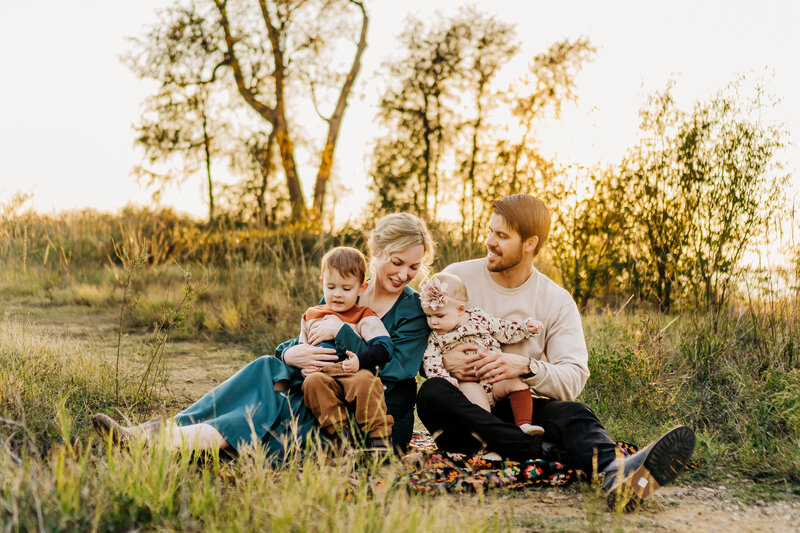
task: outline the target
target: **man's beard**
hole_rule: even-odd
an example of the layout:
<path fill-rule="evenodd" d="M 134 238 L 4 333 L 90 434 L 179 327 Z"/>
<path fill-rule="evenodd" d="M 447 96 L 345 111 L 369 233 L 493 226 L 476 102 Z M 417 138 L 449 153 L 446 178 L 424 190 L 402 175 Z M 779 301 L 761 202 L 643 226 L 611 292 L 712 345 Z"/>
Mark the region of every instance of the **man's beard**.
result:
<path fill-rule="evenodd" d="M 502 272 L 517 266 L 522 260 L 522 249 L 516 250 L 516 253 L 512 252 L 508 254 L 498 255 L 494 250 L 490 249 L 488 250 L 496 255 L 497 261 L 494 265 L 489 264 L 487 267 L 490 272 Z"/>

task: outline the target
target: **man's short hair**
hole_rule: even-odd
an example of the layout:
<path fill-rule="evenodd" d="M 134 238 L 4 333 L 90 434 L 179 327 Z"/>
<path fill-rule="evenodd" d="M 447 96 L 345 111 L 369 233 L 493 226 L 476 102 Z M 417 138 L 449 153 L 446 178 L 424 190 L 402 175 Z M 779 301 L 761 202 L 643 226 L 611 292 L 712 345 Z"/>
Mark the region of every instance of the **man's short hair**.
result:
<path fill-rule="evenodd" d="M 533 255 L 537 255 L 546 241 L 549 234 L 551 221 L 549 210 L 540 200 L 529 194 L 514 194 L 498 200 L 493 203 L 494 212 L 505 220 L 507 224 L 520 234 L 522 241 L 536 235 L 539 239 Z"/>
<path fill-rule="evenodd" d="M 322 258 L 321 267 L 321 278 L 327 270 L 336 270 L 342 277 L 356 277 L 360 283 L 364 283 L 366 276 L 367 263 L 364 255 L 357 249 L 350 247 L 336 247 L 327 252 Z"/>

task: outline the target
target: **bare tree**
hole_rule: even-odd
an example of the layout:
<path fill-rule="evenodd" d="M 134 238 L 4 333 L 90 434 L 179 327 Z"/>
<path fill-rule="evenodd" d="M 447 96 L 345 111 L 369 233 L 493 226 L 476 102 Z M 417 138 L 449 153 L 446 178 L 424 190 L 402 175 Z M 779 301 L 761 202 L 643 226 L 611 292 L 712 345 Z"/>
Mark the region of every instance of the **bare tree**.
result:
<path fill-rule="evenodd" d="M 326 10 L 332 9 L 337 2 L 313 2 L 305 0 L 277 1 L 259 0 L 258 5 L 263 26 L 266 31 L 272 60 L 272 70 L 269 77 L 271 103 L 267 103 L 259 86 L 265 81 L 259 76 L 253 76 L 258 66 L 246 63 L 250 56 L 239 52 L 237 44 L 243 41 L 241 30 L 232 25 L 228 0 L 214 0 L 220 16 L 220 25 L 224 35 L 225 54 L 233 71 L 233 75 L 238 92 L 247 104 L 272 126 L 276 133 L 275 137 L 279 150 L 292 206 L 293 218 L 298 219 L 305 213 L 306 208 L 295 161 L 294 146 L 287 118 L 287 81 L 292 72 L 290 68 L 292 53 L 318 50 L 325 40 L 321 32 L 309 31 L 303 27 L 303 22 L 319 20 Z M 345 107 L 355 79 L 360 69 L 360 60 L 366 45 L 368 18 L 362 2 L 349 0 L 349 4 L 356 6 L 360 12 L 362 20 L 361 29 L 350 69 L 341 87 L 334 111 L 329 117 L 319 115 L 327 122 L 328 130 L 319 165 L 314 196 L 314 213 L 319 218 L 323 212 L 325 191 L 333 163 L 333 156 Z"/>
<path fill-rule="evenodd" d="M 279 154 L 294 219 L 300 219 L 307 211 L 295 158 L 296 132 L 290 120 L 290 107 L 304 95 L 310 98 L 327 127 L 326 138 L 320 154 L 312 213 L 321 218 L 336 145 L 348 99 L 360 69 L 361 58 L 366 47 L 366 34 L 369 20 L 363 4 L 360 0 L 260 0 L 255 4 L 237 0 L 194 0 L 187 2 L 177 0 L 173 6 L 162 13 L 161 20 L 151 28 L 145 38 L 134 41 L 135 49 L 128 59 L 138 74 L 155 79 L 164 87 L 183 89 L 201 83 L 214 84 L 228 93 L 229 118 L 235 117 L 241 104 L 255 113 L 269 128 L 256 128 L 253 133 L 267 129 L 275 133 L 273 138 Z M 331 57 L 340 57 L 355 16 L 361 20 L 351 61 L 345 65 Z M 318 110 L 333 101 L 332 111 L 326 115 Z"/>
<path fill-rule="evenodd" d="M 157 93 L 146 99 L 141 119 L 134 127 L 137 133 L 136 144 L 142 147 L 150 164 L 177 160 L 179 166 L 162 173 L 139 165 L 135 170 L 137 175 L 148 180 L 150 185 L 162 184 L 175 180 L 183 180 L 195 174 L 202 168 L 207 182 L 209 221 L 215 216 L 214 183 L 212 176 L 212 158 L 219 154 L 218 136 L 224 135 L 228 127 L 219 108 L 214 108 L 214 98 L 219 88 L 217 81 L 217 70 L 226 63 L 223 59 L 217 60 L 213 57 L 214 43 L 213 31 L 198 14 L 192 2 L 185 6 L 178 6 L 162 14 L 162 22 L 153 28 L 145 40 L 134 40 L 137 52 L 123 57 L 123 61 L 140 77 L 159 80 Z"/>

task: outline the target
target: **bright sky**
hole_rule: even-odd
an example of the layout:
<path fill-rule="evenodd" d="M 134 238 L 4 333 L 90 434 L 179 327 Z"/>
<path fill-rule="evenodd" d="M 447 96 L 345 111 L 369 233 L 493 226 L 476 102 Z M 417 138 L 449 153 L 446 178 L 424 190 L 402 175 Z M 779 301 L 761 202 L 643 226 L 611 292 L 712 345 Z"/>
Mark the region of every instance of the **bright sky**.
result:
<path fill-rule="evenodd" d="M 150 193 L 135 183 L 129 172 L 142 156 L 133 146 L 132 123 L 138 119 L 140 102 L 154 87 L 135 78 L 117 59 L 129 47 L 125 37 L 142 34 L 144 26 L 155 20 L 155 8 L 171 5 L 171 0 L 45 0 L 33 2 L 1 1 L 0 63 L 4 74 L 0 92 L 0 203 L 17 191 L 33 193 L 33 207 L 44 212 L 89 206 L 111 211 L 128 203 L 150 203 Z M 564 112 L 563 121 L 543 132 L 545 149 L 564 160 L 588 165 L 600 159 L 615 161 L 633 141 L 638 123 L 637 111 L 646 93 L 663 89 L 670 76 L 677 76 L 676 95 L 686 105 L 726 85 L 738 72 L 766 72 L 773 92 L 784 99 L 780 116 L 796 136 L 800 130 L 800 76 L 796 65 L 800 42 L 800 3 L 787 1 L 717 1 L 627 2 L 506 0 L 474 3 L 478 8 L 515 23 L 523 47 L 519 65 L 521 74 L 528 59 L 557 40 L 586 35 L 600 50 L 579 77 L 579 105 Z M 351 189 L 354 204 L 365 201 L 367 159 L 380 86 L 374 80 L 377 67 L 385 57 L 398 53 L 395 38 L 407 13 L 426 19 L 455 11 L 463 2 L 440 0 L 407 0 L 402 2 L 374 1 L 370 5 L 371 29 L 356 96 L 350 101 L 336 154 L 338 178 Z M 198 178 L 168 192 L 161 201 L 201 217 L 206 211 L 203 182 Z M 785 156 L 793 170 L 800 168 L 800 158 L 795 147 Z M 307 190 L 313 186 L 314 168 L 304 168 L 301 175 Z M 319 124 L 309 122 L 304 128 L 313 129 Z"/>

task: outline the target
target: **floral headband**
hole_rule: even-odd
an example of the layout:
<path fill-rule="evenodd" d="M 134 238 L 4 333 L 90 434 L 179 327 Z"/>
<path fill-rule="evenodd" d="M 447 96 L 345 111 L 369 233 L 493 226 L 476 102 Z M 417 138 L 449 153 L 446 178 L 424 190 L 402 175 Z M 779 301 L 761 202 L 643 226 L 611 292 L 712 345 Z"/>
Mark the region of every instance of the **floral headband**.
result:
<path fill-rule="evenodd" d="M 447 284 L 438 278 L 434 277 L 422 285 L 420 299 L 422 305 L 429 308 L 434 311 L 446 305 L 448 299 L 461 302 L 460 300 L 448 296 L 447 291 Z"/>

